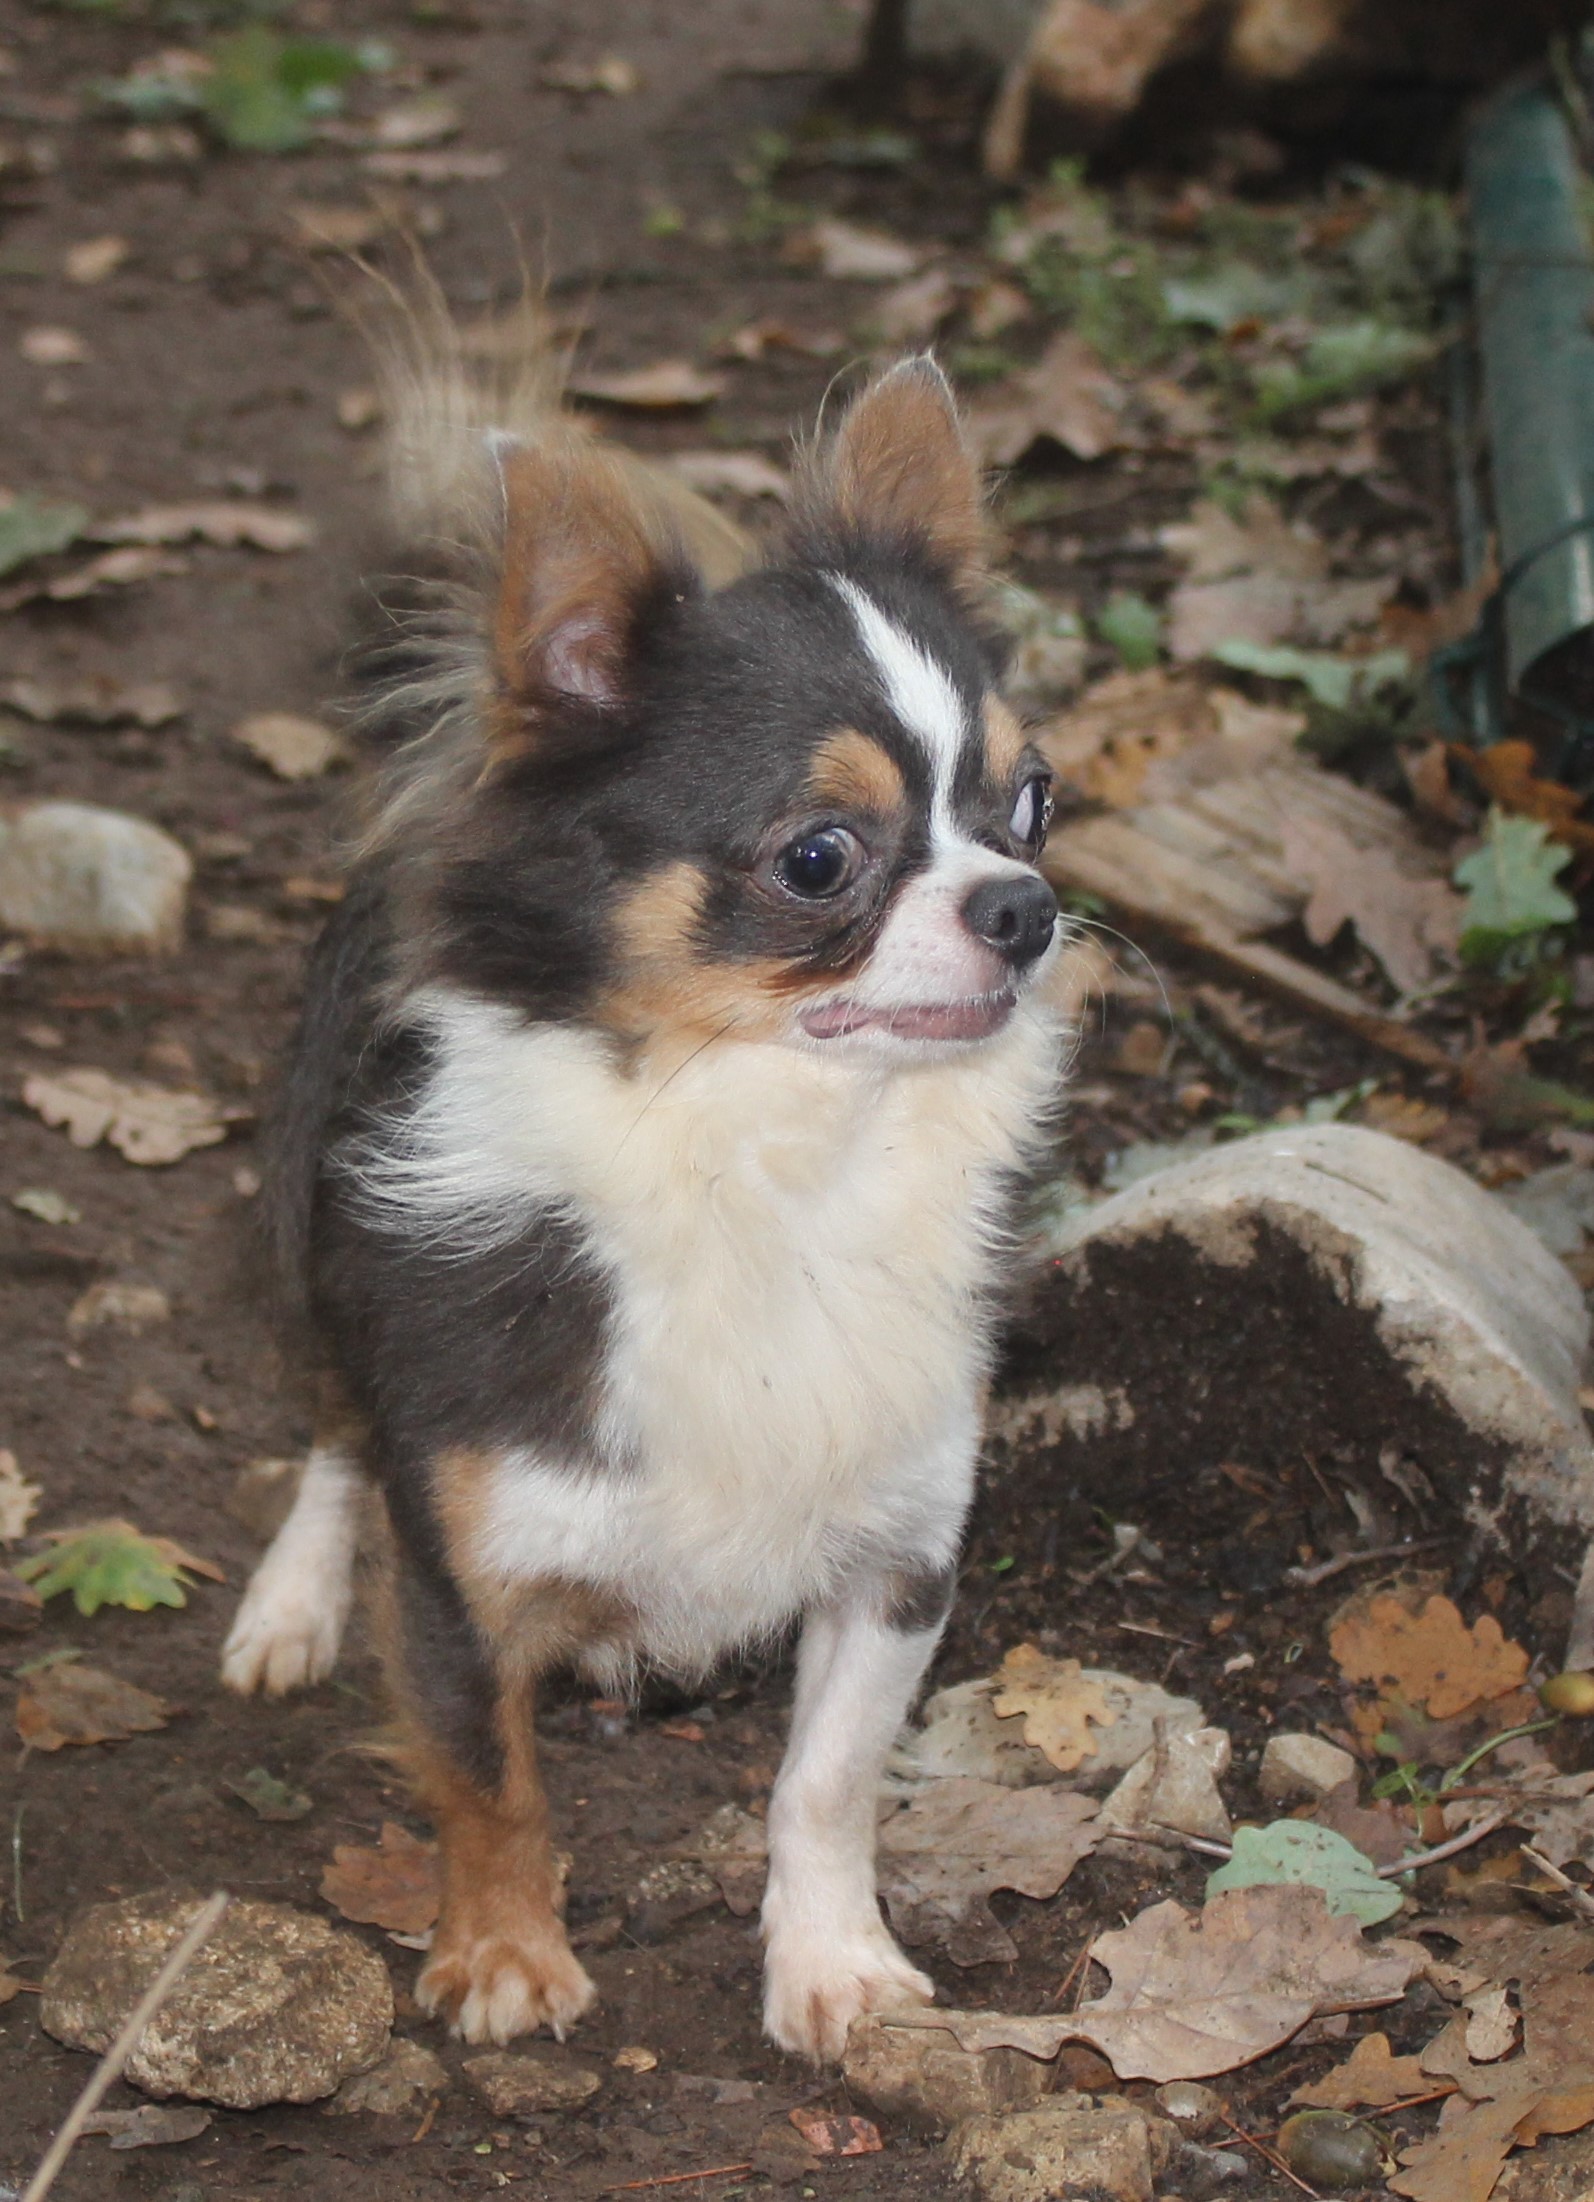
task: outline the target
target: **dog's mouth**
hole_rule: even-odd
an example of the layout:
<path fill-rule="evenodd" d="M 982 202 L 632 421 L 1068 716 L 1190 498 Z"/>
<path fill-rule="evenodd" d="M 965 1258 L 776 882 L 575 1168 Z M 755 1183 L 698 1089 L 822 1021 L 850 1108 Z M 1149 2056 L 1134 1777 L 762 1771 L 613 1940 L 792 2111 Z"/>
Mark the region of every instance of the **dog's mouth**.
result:
<path fill-rule="evenodd" d="M 971 1042 L 989 1038 L 1004 1027 L 1018 1003 L 1016 993 L 1005 989 L 948 1003 L 916 1004 L 887 1010 L 846 999 L 819 1004 L 801 1014 L 801 1027 L 812 1039 L 829 1040 L 869 1029 L 905 1040 Z"/>

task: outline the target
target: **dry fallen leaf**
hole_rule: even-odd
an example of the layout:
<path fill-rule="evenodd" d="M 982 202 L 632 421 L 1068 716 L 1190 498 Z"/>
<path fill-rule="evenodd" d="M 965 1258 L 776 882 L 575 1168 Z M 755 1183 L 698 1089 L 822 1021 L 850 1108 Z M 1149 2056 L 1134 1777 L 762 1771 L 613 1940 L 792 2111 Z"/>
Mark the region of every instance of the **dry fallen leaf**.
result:
<path fill-rule="evenodd" d="M 390 209 L 373 204 L 291 202 L 285 210 L 289 227 L 289 241 L 300 249 L 314 253 L 355 253 L 377 242 L 389 228 Z"/>
<path fill-rule="evenodd" d="M 1030 1643 L 1010 1649 L 997 1671 L 992 1707 L 999 1719 L 1022 1715 L 1024 1742 L 1039 1749 L 1057 1770 L 1071 1773 L 1088 1757 L 1096 1756 L 1098 1748 L 1089 1725 L 1110 1726 L 1117 1719 L 1099 1683 L 1083 1681 L 1081 1663 L 1075 1659 L 1055 1660 Z M 1160 1060 L 1161 1033 L 1156 1033 Z"/>
<path fill-rule="evenodd" d="M 57 326 L 35 326 L 24 331 L 18 346 L 21 356 L 31 364 L 48 367 L 56 367 L 86 363 L 91 355 L 83 339 L 70 329 Z"/>
<path fill-rule="evenodd" d="M 425 92 L 387 107 L 376 116 L 372 128 L 372 139 L 377 146 L 390 149 L 409 150 L 434 145 L 456 134 L 461 126 L 462 116 L 457 102 L 439 92 Z"/>
<path fill-rule="evenodd" d="M 939 1944 L 959 1966 L 1017 1957 L 1017 1946 L 991 1910 L 988 1898 L 996 1889 L 1013 1889 L 1037 1899 L 1056 1895 L 1076 1863 L 1095 1847 L 1097 1802 L 1050 1784 L 1019 1790 L 967 1777 L 951 1776 L 929 1783 L 878 1830 L 880 1891 L 898 1936 L 909 1945 Z"/>
<path fill-rule="evenodd" d="M 187 561 L 154 547 L 129 545 L 105 551 L 46 579 L 27 578 L 0 591 L 0 612 L 11 612 L 31 602 L 43 600 L 63 602 L 80 601 L 108 589 L 133 585 L 161 575 L 187 572 Z"/>
<path fill-rule="evenodd" d="M 0 1449 L 0 1543 L 9 1543 L 23 1534 L 42 1497 L 42 1487 L 23 1478 L 15 1453 L 8 1449 Z"/>
<path fill-rule="evenodd" d="M 757 451 L 726 451 L 672 452 L 666 464 L 695 491 L 710 496 L 726 492 L 749 498 L 771 498 L 783 502 L 791 492 L 788 475 Z"/>
<path fill-rule="evenodd" d="M 1393 1686 L 1409 1703 L 1424 1708 L 1434 1721 L 1450 1718 L 1477 1702 L 1500 1697 L 1522 1684 L 1530 1660 L 1524 1648 L 1505 1639 L 1498 1623 L 1486 1613 L 1469 1631 L 1451 1600 L 1431 1595 L 1418 1613 L 1394 1594 L 1382 1593 L 1364 1604 L 1359 1601 L 1331 1629 L 1330 1649 L 1346 1680 Z"/>
<path fill-rule="evenodd" d="M 883 2144 L 879 2130 L 871 2121 L 855 2115 L 832 2115 L 801 2105 L 788 2112 L 789 2120 L 817 2155 L 853 2156 L 881 2151 Z"/>
<path fill-rule="evenodd" d="M 897 282 L 915 273 L 924 255 L 916 248 L 883 231 L 860 227 L 836 218 L 818 221 L 790 241 L 788 257 L 815 263 L 821 274 L 832 279 L 889 282 Z"/>
<path fill-rule="evenodd" d="M 1553 1865 L 1563 1869 L 1577 1863 L 1594 1871 L 1594 1772 L 1585 1771 L 1546 1779 L 1512 1809 L 1511 1824 L 1529 1830 L 1534 1846 Z"/>
<path fill-rule="evenodd" d="M 339 1845 L 321 1877 L 320 1893 L 345 1919 L 415 1936 L 426 1932 L 437 1920 L 441 1896 L 441 1874 L 437 1843 L 420 1840 L 393 1822 L 383 1822 L 376 1847 Z"/>
<path fill-rule="evenodd" d="M 69 248 L 64 258 L 64 272 L 69 280 L 80 285 L 94 285 L 106 280 L 122 266 L 129 256 L 131 248 L 126 237 L 107 234 L 77 243 Z"/>
<path fill-rule="evenodd" d="M 126 683 L 101 675 L 60 684 L 22 678 L 8 683 L 0 694 L 7 706 L 37 723 L 77 722 L 104 727 L 131 723 L 152 731 L 182 716 L 186 706 L 176 690 L 165 683 Z"/>
<path fill-rule="evenodd" d="M 885 343 L 904 345 L 929 340 L 958 303 L 959 289 L 946 270 L 933 268 L 894 287 L 878 299 L 869 315 L 870 331 Z"/>
<path fill-rule="evenodd" d="M 198 539 L 224 547 L 248 546 L 277 554 L 301 549 L 314 540 L 314 525 L 302 515 L 241 500 L 216 500 L 185 504 L 146 507 L 128 516 L 97 523 L 86 531 L 91 539 L 112 544 L 143 545 L 174 544 Z"/>
<path fill-rule="evenodd" d="M 160 1288 L 121 1279 L 101 1279 L 79 1296 L 67 1314 L 67 1327 L 75 1337 L 106 1326 L 137 1335 L 152 1326 L 170 1320 L 171 1306 L 168 1296 Z"/>
<path fill-rule="evenodd" d="M 233 726 L 232 737 L 278 777 L 292 782 L 321 776 L 341 755 L 341 745 L 335 732 L 320 721 L 292 713 L 267 712 L 250 715 Z"/>
<path fill-rule="evenodd" d="M 1009 391 L 970 411 L 967 433 L 975 450 L 987 466 L 1011 466 L 1039 441 L 1049 438 L 1080 459 L 1090 461 L 1135 441 L 1125 425 L 1126 392 L 1087 341 L 1067 330 L 1052 339 L 1037 364 L 1011 377 Z"/>
<path fill-rule="evenodd" d="M 1309 889 L 1303 921 L 1309 938 L 1318 946 L 1328 946 L 1349 922 L 1400 993 L 1410 993 L 1432 982 L 1442 966 L 1454 964 L 1459 948 L 1464 900 L 1435 866 L 1419 875 L 1414 862 L 1424 855 L 1413 837 L 1410 869 L 1401 869 L 1388 847 L 1363 847 L 1327 820 L 1285 817 L 1280 821 L 1284 854 L 1289 871 Z"/>
<path fill-rule="evenodd" d="M 1355 1919 L 1329 1913 L 1321 1891 L 1302 1885 L 1273 1884 L 1225 1892 L 1194 1916 L 1171 1899 L 1142 1912 L 1126 1928 L 1099 1937 L 1091 1954 L 1113 1977 L 1109 1993 L 1073 2013 L 1037 2017 L 928 2011 L 887 2015 L 890 2026 L 944 2026 L 970 2052 L 1007 2045 L 1048 2060 L 1069 2040 L 1086 2040 L 1110 2061 L 1119 2078 L 1202 2079 L 1252 2061 L 1288 2040 L 1313 2014 L 1365 2008 L 1398 2000 L 1421 1959 L 1411 1946 L 1367 1944 Z"/>
<path fill-rule="evenodd" d="M 175 1163 L 190 1151 L 223 1141 L 230 1123 L 246 1119 L 250 1111 L 222 1107 L 207 1096 L 114 1077 L 97 1069 L 86 1068 L 29 1076 L 22 1089 L 23 1102 L 52 1127 L 65 1128 L 73 1145 L 88 1149 L 104 1138 L 132 1163 L 151 1167 Z"/>
<path fill-rule="evenodd" d="M 686 360 L 664 360 L 640 369 L 610 374 L 586 374 L 573 377 L 566 387 L 571 396 L 624 409 L 654 411 L 704 407 L 724 393 L 725 377 L 702 370 Z"/>
<path fill-rule="evenodd" d="M 9 1971 L 7 1961 L 0 1956 L 0 2007 L 2 2007 L 29 1988 L 31 1984 L 25 1982 Z"/>
<path fill-rule="evenodd" d="M 1350 2057 L 1316 2082 L 1298 2087 L 1288 2099 L 1291 2105 L 1348 2110 L 1360 2107 L 1383 2109 L 1410 2096 L 1428 2095 L 1434 2091 L 1434 2079 L 1423 2070 L 1420 2056 L 1393 2054 L 1387 2035 L 1376 2031 L 1359 2039 Z"/>
<path fill-rule="evenodd" d="M 35 1590 L 12 1571 L 0 1567 L 0 1633 L 23 1633 L 35 1627 L 42 1617 L 43 1603 Z"/>
<path fill-rule="evenodd" d="M 171 1709 L 162 1699 L 101 1669 L 74 1661 L 60 1660 L 23 1676 L 14 1711 L 17 1732 L 25 1746 L 50 1753 L 66 1746 L 121 1741 L 135 1734 L 164 1729 Z"/>
<path fill-rule="evenodd" d="M 1556 840 L 1581 849 L 1594 849 L 1594 825 L 1584 816 L 1585 798 L 1563 783 L 1540 776 L 1537 752 L 1530 742 L 1510 739 L 1479 750 L 1457 746 L 1451 753 L 1478 779 L 1493 803 L 1510 813 L 1536 819 L 1548 826 Z"/>
<path fill-rule="evenodd" d="M 1141 672 L 1118 672 L 1094 684 L 1074 705 L 1043 728 L 1038 740 L 1048 763 L 1059 778 L 1092 799 L 1115 808 L 1129 807 L 1142 799 L 1148 771 L 1155 761 L 1175 754 L 1213 731 L 1214 721 L 1206 693 L 1196 680 L 1153 669 Z"/>
<path fill-rule="evenodd" d="M 393 181 L 410 182 L 424 186 L 466 182 L 485 182 L 499 179 L 508 168 L 505 154 L 495 151 L 408 151 L 388 149 L 366 153 L 361 164 L 370 173 Z"/>
<path fill-rule="evenodd" d="M 602 93 L 612 97 L 629 97 L 641 87 L 642 78 L 636 66 L 622 56 L 611 54 L 590 62 L 570 60 L 547 64 L 539 71 L 538 80 L 544 87 L 579 93 Z"/>
<path fill-rule="evenodd" d="M 178 2144 L 198 2137 L 212 2124 L 213 2112 L 198 2104 L 145 2104 L 133 2109 L 97 2110 L 81 2128 L 83 2134 L 108 2137 L 113 2150 Z"/>
<path fill-rule="evenodd" d="M 1196 504 L 1189 521 L 1163 528 L 1162 541 L 1186 566 L 1185 576 L 1169 598 L 1167 644 L 1175 663 L 1192 663 L 1210 654 L 1221 643 L 1241 640 L 1263 647 L 1292 641 L 1326 648 L 1375 621 L 1397 585 L 1394 577 L 1338 582 L 1329 579 L 1327 545 L 1303 523 L 1290 523 L 1270 498 L 1258 493 L 1249 498 L 1239 519 L 1211 499 Z"/>

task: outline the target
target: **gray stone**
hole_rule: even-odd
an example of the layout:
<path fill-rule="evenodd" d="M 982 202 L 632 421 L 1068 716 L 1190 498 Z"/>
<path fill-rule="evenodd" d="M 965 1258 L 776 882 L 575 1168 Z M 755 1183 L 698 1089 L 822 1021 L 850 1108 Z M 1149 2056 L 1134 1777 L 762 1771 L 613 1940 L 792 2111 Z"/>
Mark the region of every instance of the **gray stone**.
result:
<path fill-rule="evenodd" d="M 1149 1451 L 1177 1448 L 1181 1460 L 1246 1458 L 1260 1420 L 1275 1451 L 1346 1446 L 1376 1474 L 1381 1446 L 1416 1460 L 1445 1500 L 1522 1564 L 1568 1565 L 1594 1530 L 1594 1454 L 1577 1396 L 1588 1348 L 1589 1317 L 1570 1273 L 1504 1204 L 1453 1167 L 1403 1141 L 1356 1126 L 1325 1124 L 1272 1129 L 1187 1159 L 1056 1225 L 1047 1243 L 1053 1262 L 1029 1332 L 1046 1343 L 1045 1378 L 1058 1387 L 1088 1380 L 1126 1395 L 1133 1423 L 1048 1447 L 1052 1473 L 1120 1489 Z M 1200 1307 L 1199 1344 L 1168 1345 L 1179 1310 Z M 1034 1349 L 1023 1382 L 1037 1389 Z"/>
<path fill-rule="evenodd" d="M 0 926 L 44 945 L 72 952 L 170 951 L 180 943 L 192 864 L 184 849 L 160 828 L 117 811 L 71 802 L 43 802 L 14 808 L 0 816 Z"/>
<path fill-rule="evenodd" d="M 391 1985 L 383 1962 L 351 1933 L 288 1906 L 235 1899 L 146 2030 L 125 2069 L 127 2079 L 157 2098 L 181 2096 L 241 2109 L 328 2097 L 343 2080 L 375 2066 L 387 2046 L 394 2013 Z M 43 1981 L 41 2020 L 47 2032 L 67 2046 L 103 2053 L 200 1907 L 200 1899 L 162 1891 L 91 1907 L 76 1920 Z"/>
<path fill-rule="evenodd" d="M 366 2113 L 392 2115 L 406 2112 L 425 2098 L 442 2094 L 449 2086 L 449 2074 L 439 2058 L 421 2044 L 402 2037 L 394 2037 L 380 2063 L 367 2072 L 344 2082 L 323 2109 L 323 2115 Z"/>
<path fill-rule="evenodd" d="M 1063 1776 L 1041 1751 L 1023 1740 L 1023 1719 L 997 1717 L 990 1700 L 998 1685 L 992 1676 L 954 1685 L 934 1693 L 925 1703 L 922 1730 L 904 1740 L 898 1754 L 898 1770 L 916 1777 L 964 1775 L 1016 1788 L 1063 1780 L 1072 1789 L 1108 1788 L 1154 1745 L 1156 1720 L 1165 1719 L 1173 1732 L 1191 1733 L 1202 1725 L 1204 1716 L 1197 1702 L 1112 1670 L 1083 1669 L 1079 1680 L 1098 1686 L 1114 1720 L 1090 1726 L 1096 1751 L 1071 1773 Z"/>
<path fill-rule="evenodd" d="M 950 2033 L 935 2029 L 894 2027 L 877 2015 L 853 2022 L 841 2063 L 851 2096 L 919 2131 L 941 2133 L 965 2119 L 1033 2106 L 1049 2092 L 1055 2075 L 1052 2066 L 1009 2047 L 972 2053 L 961 2048 Z"/>
<path fill-rule="evenodd" d="M 1217 2124 L 1222 2108 L 1221 2100 L 1214 2090 L 1198 2082 L 1183 2080 L 1164 2084 L 1155 2089 L 1154 2096 L 1160 2108 L 1187 2134 L 1196 2135 L 1209 2131 Z"/>
<path fill-rule="evenodd" d="M 1095 1823 L 1105 1833 L 1157 1833 L 1164 1830 L 1226 1842 L 1233 1829 L 1216 1781 L 1228 1769 L 1233 1751 L 1226 1730 L 1203 1726 L 1192 1731 L 1170 1731 L 1128 1770 L 1105 1801 Z"/>
<path fill-rule="evenodd" d="M 1347 1782 L 1354 1782 L 1358 1774 L 1357 1763 L 1351 1754 L 1322 1737 L 1301 1733 L 1274 1734 L 1264 1747 L 1258 1780 L 1262 1797 L 1271 1804 L 1320 1799 Z"/>
<path fill-rule="evenodd" d="M 584 2104 L 599 2091 L 603 2083 L 599 2073 L 572 2060 L 548 2054 L 520 2054 L 496 2051 L 466 2060 L 462 2068 L 466 2081 L 492 2114 L 499 2117 L 522 2117 L 540 2112 L 569 2110 Z"/>
<path fill-rule="evenodd" d="M 1066 2196 L 1110 2196 L 1117 2202 L 1151 2202 L 1154 2177 L 1166 2161 L 1177 2129 L 1121 2097 L 1058 2094 L 1032 2109 L 971 2118 L 956 2128 L 947 2143 L 957 2174 L 972 2178 L 985 2202 L 1055 2202 Z"/>

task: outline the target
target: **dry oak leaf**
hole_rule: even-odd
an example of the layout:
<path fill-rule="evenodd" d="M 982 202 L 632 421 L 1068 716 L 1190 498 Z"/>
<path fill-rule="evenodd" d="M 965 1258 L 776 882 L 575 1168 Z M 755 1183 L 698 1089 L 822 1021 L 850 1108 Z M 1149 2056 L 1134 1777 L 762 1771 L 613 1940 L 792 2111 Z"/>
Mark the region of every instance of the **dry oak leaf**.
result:
<path fill-rule="evenodd" d="M 216 500 L 166 506 L 150 506 L 120 518 L 98 523 L 85 531 L 91 540 L 121 545 L 168 545 L 198 539 L 224 547 L 247 546 L 278 554 L 300 550 L 314 540 L 314 526 L 305 516 L 241 500 Z"/>
<path fill-rule="evenodd" d="M 320 1894 L 346 1919 L 409 1935 L 423 1935 L 436 1921 L 440 1907 L 441 1877 L 437 1844 L 414 1837 L 395 1823 L 383 1822 L 376 1847 L 339 1845 L 321 1877 Z"/>
<path fill-rule="evenodd" d="M 1051 1785 L 1015 1790 L 969 1777 L 951 1776 L 928 1783 L 901 1812 L 883 1822 L 878 1837 L 880 1892 L 898 1936 L 911 1946 L 938 1943 L 958 1966 L 1016 1959 L 1018 1947 L 990 1909 L 988 1898 L 996 1889 L 1013 1889 L 1036 1899 L 1056 1895 L 1076 1863 L 1095 1847 L 1097 1801 Z"/>
<path fill-rule="evenodd" d="M 42 1486 L 29 1482 L 23 1477 L 15 1454 L 8 1449 L 0 1449 L 0 1543 L 7 1543 L 22 1535 L 34 1513 L 42 1496 Z"/>
<path fill-rule="evenodd" d="M 343 748 L 335 732 L 320 721 L 296 714 L 275 711 L 253 714 L 238 722 L 232 729 L 232 738 L 279 778 L 292 782 L 320 776 L 340 757 Z"/>
<path fill-rule="evenodd" d="M 1526 1829 L 1532 1834 L 1533 1846 L 1555 1866 L 1564 1868 L 1575 1863 L 1594 1870 L 1594 1772 L 1587 1771 L 1552 1777 L 1537 1786 L 1513 1811 L 1512 1824 Z M 0 1503 L 5 1489 L 0 1483 Z"/>
<path fill-rule="evenodd" d="M 1139 440 L 1126 427 L 1127 392 L 1085 339 L 1066 331 L 1052 340 L 1038 362 L 1011 378 L 1011 392 L 971 411 L 967 424 L 968 438 L 986 466 L 1011 466 L 1037 443 L 1048 438 L 1081 460 L 1091 461 Z"/>
<path fill-rule="evenodd" d="M 1108 1726 L 1117 1720 L 1099 1683 L 1083 1681 L 1081 1663 L 1076 1659 L 1053 1660 L 1032 1644 L 1020 1644 L 1008 1652 L 997 1671 L 991 1707 L 999 1718 L 1022 1716 L 1024 1742 L 1036 1748 L 1061 1772 L 1072 1772 L 1098 1749 L 1089 1725 Z M 1157 1033 L 1160 1060 L 1162 1034 Z"/>
<path fill-rule="evenodd" d="M 1441 875 L 1400 869 L 1388 848 L 1364 848 L 1326 820 L 1285 816 L 1280 820 L 1285 867 L 1309 893 L 1303 919 L 1308 936 L 1317 946 L 1328 946 L 1349 922 L 1400 993 L 1410 993 L 1430 983 L 1442 965 L 1453 964 L 1458 956 L 1464 900 Z"/>
<path fill-rule="evenodd" d="M 1010 2045 L 1038 2058 L 1052 2059 L 1066 2040 L 1085 2040 L 1107 2058 L 1121 2079 L 1203 2079 L 1253 2061 L 1282 2044 L 1315 2014 L 1366 2008 L 1398 2000 L 1423 1959 L 1414 1946 L 1368 1944 L 1354 1918 L 1329 1913 L 1322 1891 L 1307 1886 L 1274 1884 L 1224 1892 L 1193 1915 L 1171 1899 L 1141 1912 L 1127 1928 L 1099 1937 L 1091 1954 L 1113 1976 L 1109 1993 L 1071 2014 L 1031 2017 L 930 2011 L 887 2015 L 888 2025 L 945 2026 L 968 2052 Z"/>
<path fill-rule="evenodd" d="M 25 1746 L 50 1753 L 69 1745 L 86 1745 L 125 1740 L 135 1734 L 164 1729 L 171 1709 L 161 1698 L 103 1670 L 78 1662 L 61 1660 L 23 1676 L 15 1707 L 15 1728 Z"/>
<path fill-rule="evenodd" d="M 706 406 L 721 395 L 725 387 L 725 377 L 704 371 L 685 360 L 664 360 L 644 368 L 610 374 L 588 374 L 575 377 L 566 385 L 570 396 L 623 409 L 649 411 L 663 411 Z"/>
<path fill-rule="evenodd" d="M 87 1149 L 105 1139 L 129 1161 L 144 1167 L 173 1164 L 192 1150 L 222 1142 L 229 1124 L 247 1117 L 247 1111 L 222 1107 L 203 1094 L 121 1079 L 97 1069 L 85 1068 L 30 1076 L 23 1085 L 22 1098 L 49 1126 L 65 1129 L 73 1145 Z"/>
<path fill-rule="evenodd" d="M 1570 846 L 1594 850 L 1594 824 L 1583 814 L 1586 799 L 1561 782 L 1540 778 L 1537 752 L 1530 742 L 1510 739 L 1479 750 L 1452 744 L 1449 754 L 1467 766 L 1495 804 L 1507 812 L 1538 820 L 1549 827 L 1553 838 Z"/>
<path fill-rule="evenodd" d="M 1506 1639 L 1494 1617 L 1484 1614 L 1469 1631 L 1454 1603 L 1439 1595 L 1430 1596 L 1420 1611 L 1415 1613 L 1398 1595 L 1385 1593 L 1346 1615 L 1330 1631 L 1330 1649 L 1346 1680 L 1394 1686 L 1408 1701 L 1424 1708 L 1433 1720 L 1449 1719 L 1475 1703 L 1503 1696 L 1523 1683 L 1530 1662 L 1526 1649 Z"/>
<path fill-rule="evenodd" d="M 1291 2105 L 1331 2109 L 1384 2108 L 1410 2097 L 1434 2093 L 1434 2078 L 1424 2071 L 1419 2055 L 1394 2055 L 1387 2036 L 1380 2031 L 1360 2038 L 1349 2058 L 1317 2081 L 1297 2088 L 1288 2099 Z"/>
<path fill-rule="evenodd" d="M 29 1988 L 31 1984 L 25 1982 L 9 1971 L 7 1961 L 0 1956 L 0 2007 L 2 2007 Z"/>

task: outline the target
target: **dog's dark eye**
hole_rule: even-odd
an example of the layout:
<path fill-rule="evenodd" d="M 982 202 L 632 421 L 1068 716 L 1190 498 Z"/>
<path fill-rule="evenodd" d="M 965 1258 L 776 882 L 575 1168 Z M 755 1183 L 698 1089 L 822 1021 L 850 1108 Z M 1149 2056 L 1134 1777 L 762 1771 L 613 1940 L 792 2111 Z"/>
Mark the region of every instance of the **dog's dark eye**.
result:
<path fill-rule="evenodd" d="M 854 835 L 842 828 L 828 828 L 805 835 L 785 846 L 774 859 L 773 871 L 778 883 L 792 893 L 805 899 L 821 900 L 831 898 L 843 891 L 856 877 L 863 860 L 862 846 Z"/>
<path fill-rule="evenodd" d="M 1026 850 L 1038 851 L 1045 838 L 1052 814 L 1052 801 L 1049 775 L 1035 775 L 1024 784 L 1019 793 L 1009 823 L 1009 831 L 1015 841 Z"/>

